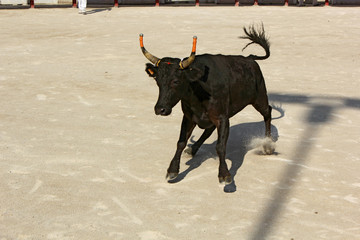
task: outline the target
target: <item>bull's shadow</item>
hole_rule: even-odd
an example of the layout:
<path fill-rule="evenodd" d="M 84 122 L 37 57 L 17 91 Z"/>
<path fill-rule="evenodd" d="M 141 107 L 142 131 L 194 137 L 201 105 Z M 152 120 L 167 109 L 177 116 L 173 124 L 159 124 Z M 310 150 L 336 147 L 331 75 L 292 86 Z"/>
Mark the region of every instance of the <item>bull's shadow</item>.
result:
<path fill-rule="evenodd" d="M 231 160 L 231 167 L 229 170 L 232 176 L 232 183 L 224 187 L 224 192 L 236 192 L 236 184 L 234 178 L 236 176 L 237 172 L 243 163 L 245 156 L 247 152 L 257 147 L 252 144 L 254 139 L 260 139 L 264 138 L 265 134 L 265 125 L 263 121 L 259 122 L 255 122 L 238 124 L 230 127 L 230 133 L 227 144 L 226 153 L 226 159 Z M 190 167 L 178 174 L 176 179 L 168 181 L 170 183 L 176 183 L 182 181 L 187 175 L 189 173 L 200 166 L 202 163 L 211 158 L 217 157 L 216 148 L 216 140 L 212 143 L 208 144 L 204 143 L 200 148 L 196 155 L 185 163 Z M 273 125 L 271 125 L 272 138 L 276 142 L 278 138 L 278 132 L 277 128 Z M 190 146 L 194 143 L 194 139 L 191 137 Z M 262 151 L 258 150 L 257 153 L 261 155 Z M 217 134 L 215 130 L 213 134 Z M 273 154 L 277 154 L 276 152 Z"/>

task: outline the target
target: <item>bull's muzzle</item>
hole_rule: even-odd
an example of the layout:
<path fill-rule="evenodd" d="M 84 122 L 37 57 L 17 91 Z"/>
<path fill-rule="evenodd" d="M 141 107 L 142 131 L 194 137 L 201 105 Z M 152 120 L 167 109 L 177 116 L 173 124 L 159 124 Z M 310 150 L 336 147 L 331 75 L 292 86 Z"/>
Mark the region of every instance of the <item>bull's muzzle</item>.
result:
<path fill-rule="evenodd" d="M 159 106 L 156 105 L 154 109 L 155 111 L 155 113 L 156 115 L 167 116 L 171 114 L 172 110 L 171 108 L 167 108 Z"/>

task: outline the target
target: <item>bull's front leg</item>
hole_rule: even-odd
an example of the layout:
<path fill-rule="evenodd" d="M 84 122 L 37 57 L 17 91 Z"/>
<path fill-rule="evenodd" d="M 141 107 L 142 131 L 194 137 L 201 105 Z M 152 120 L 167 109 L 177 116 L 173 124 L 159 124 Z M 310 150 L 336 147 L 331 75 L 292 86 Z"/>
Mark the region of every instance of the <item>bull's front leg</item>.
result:
<path fill-rule="evenodd" d="M 225 117 L 218 119 L 218 124 L 216 124 L 217 129 L 218 133 L 218 139 L 216 147 L 217 155 L 218 153 L 220 163 L 219 168 L 219 172 L 218 176 L 220 184 L 221 183 L 229 184 L 232 182 L 232 178 L 227 166 L 225 159 L 226 155 L 226 146 L 229 134 L 229 119 Z"/>
<path fill-rule="evenodd" d="M 216 128 L 215 126 L 208 128 L 204 130 L 203 134 L 201 136 L 198 141 L 197 141 L 191 146 L 184 151 L 186 153 L 190 155 L 195 156 L 195 155 L 198 151 L 201 146 L 211 135 Z"/>
<path fill-rule="evenodd" d="M 167 171 L 167 176 L 165 177 L 169 180 L 175 179 L 178 175 L 180 166 L 180 158 L 183 151 L 186 146 L 187 142 L 191 135 L 193 130 L 196 125 L 194 122 L 188 119 L 187 119 L 184 114 L 182 121 L 180 135 L 179 139 L 177 143 L 177 149 L 175 154 L 173 158 Z"/>

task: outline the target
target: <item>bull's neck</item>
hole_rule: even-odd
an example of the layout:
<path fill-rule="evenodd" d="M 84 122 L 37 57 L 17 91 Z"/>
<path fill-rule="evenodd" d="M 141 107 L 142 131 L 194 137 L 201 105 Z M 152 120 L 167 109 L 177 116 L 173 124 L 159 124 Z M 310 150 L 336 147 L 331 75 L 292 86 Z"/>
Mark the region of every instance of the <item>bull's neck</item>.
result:
<path fill-rule="evenodd" d="M 208 101 L 210 97 L 210 94 L 205 91 L 198 82 L 191 82 L 193 83 L 189 83 L 187 90 L 181 93 L 180 97 L 182 102 L 186 107 L 191 109 L 194 112 L 198 112 L 198 113 L 206 111 L 206 106 Z"/>

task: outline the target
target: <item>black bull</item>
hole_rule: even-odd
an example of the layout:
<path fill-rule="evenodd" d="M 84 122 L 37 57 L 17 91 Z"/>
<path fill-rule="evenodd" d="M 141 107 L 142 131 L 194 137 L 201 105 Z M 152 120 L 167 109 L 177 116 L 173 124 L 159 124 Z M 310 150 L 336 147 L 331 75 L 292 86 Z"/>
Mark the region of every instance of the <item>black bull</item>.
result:
<path fill-rule="evenodd" d="M 244 108 L 250 104 L 264 117 L 265 127 L 265 136 L 271 139 L 271 107 L 268 103 L 267 93 L 263 76 L 259 66 L 255 60 L 267 59 L 270 55 L 269 44 L 262 25 L 258 30 L 253 25 L 248 29 L 244 28 L 245 36 L 241 37 L 252 41 L 247 46 L 254 43 L 258 44 L 264 48 L 266 56 L 259 56 L 251 55 L 247 57 L 241 56 L 229 56 L 204 54 L 195 56 L 196 46 L 196 38 L 194 36 L 193 49 L 189 58 L 183 60 L 167 57 L 160 59 L 147 52 L 143 44 L 143 35 L 140 33 L 140 45 L 144 54 L 153 64 L 146 64 L 146 71 L 150 77 L 154 78 L 159 88 L 159 96 L 155 108 L 155 114 L 166 116 L 170 114 L 174 106 L 180 101 L 183 113 L 180 136 L 177 145 L 176 152 L 167 171 L 167 179 L 175 179 L 179 173 L 180 157 L 196 125 L 205 130 L 199 139 L 186 152 L 195 155 L 200 147 L 216 128 L 218 135 L 216 149 L 220 162 L 218 175 L 220 183 L 230 184 L 232 179 L 225 161 L 226 145 L 229 134 L 229 119 Z M 270 145 L 265 145 L 264 149 L 266 154 L 272 154 L 274 150 Z"/>

